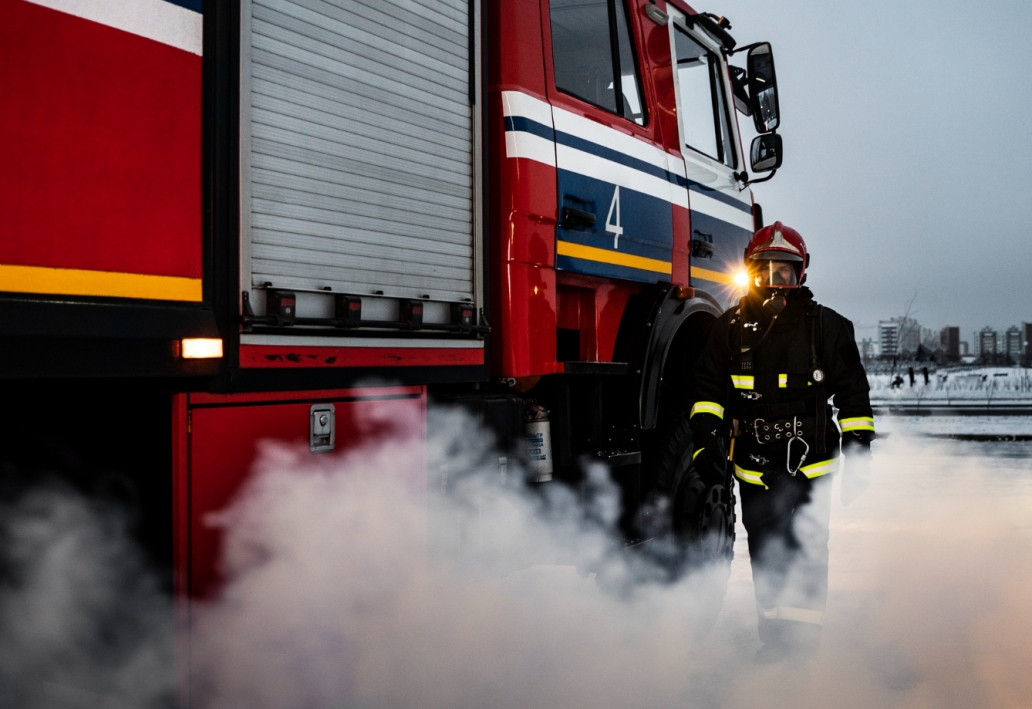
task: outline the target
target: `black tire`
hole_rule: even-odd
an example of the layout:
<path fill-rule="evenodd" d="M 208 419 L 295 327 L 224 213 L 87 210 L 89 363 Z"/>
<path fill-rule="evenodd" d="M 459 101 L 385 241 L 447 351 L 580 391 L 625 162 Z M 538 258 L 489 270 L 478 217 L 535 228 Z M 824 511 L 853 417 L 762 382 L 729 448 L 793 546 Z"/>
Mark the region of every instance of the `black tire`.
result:
<path fill-rule="evenodd" d="M 700 476 L 693 464 L 694 445 L 687 415 L 682 415 L 672 425 L 667 436 L 666 444 L 657 462 L 656 478 L 671 502 L 667 509 L 668 520 L 663 520 L 669 531 L 685 570 L 711 564 L 731 564 L 735 538 L 735 495 L 729 465 L 720 484 L 708 485 Z"/>

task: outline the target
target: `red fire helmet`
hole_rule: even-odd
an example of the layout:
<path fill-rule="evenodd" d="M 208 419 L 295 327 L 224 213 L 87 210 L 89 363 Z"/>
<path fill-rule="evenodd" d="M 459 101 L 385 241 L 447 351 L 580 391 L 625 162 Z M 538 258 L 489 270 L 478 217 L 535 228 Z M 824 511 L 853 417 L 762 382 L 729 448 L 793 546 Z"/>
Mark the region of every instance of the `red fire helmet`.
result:
<path fill-rule="evenodd" d="M 809 263 L 809 256 L 804 239 L 797 231 L 784 225 L 778 221 L 755 232 L 744 252 L 745 265 L 749 272 L 751 281 L 756 287 L 792 289 L 801 286 L 805 278 L 805 270 Z M 787 276 L 783 265 L 787 262 L 791 267 Z"/>

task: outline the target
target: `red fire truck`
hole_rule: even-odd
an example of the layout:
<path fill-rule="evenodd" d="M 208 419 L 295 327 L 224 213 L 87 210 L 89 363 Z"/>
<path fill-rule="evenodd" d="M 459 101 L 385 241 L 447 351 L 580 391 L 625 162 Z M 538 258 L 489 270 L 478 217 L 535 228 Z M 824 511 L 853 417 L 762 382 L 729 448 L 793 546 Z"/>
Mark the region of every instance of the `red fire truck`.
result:
<path fill-rule="evenodd" d="M 207 594 L 217 582 L 218 534 L 201 521 L 226 504 L 245 480 L 263 438 L 299 442 L 318 454 L 339 454 L 378 434 L 359 424 L 365 404 L 426 408 L 431 400 L 466 406 L 495 431 L 501 451 L 523 456 L 534 481 L 576 485 L 583 459 L 607 461 L 623 491 L 625 531 L 633 537 L 639 500 L 654 486 L 655 467 L 691 387 L 693 362 L 713 321 L 736 296 L 732 278 L 748 238 L 763 219 L 748 186 L 781 165 L 777 94 L 770 44 L 737 47 L 725 18 L 697 12 L 679 0 L 257 0 L 64 0 L 0 0 L 0 364 L 4 475 L 21 483 L 54 473 L 92 493 L 115 495 L 139 511 L 139 537 L 182 594 Z M 748 157 L 742 147 L 739 112 L 758 131 Z M 724 506 L 720 534 L 730 535 L 730 491 L 710 501 Z"/>

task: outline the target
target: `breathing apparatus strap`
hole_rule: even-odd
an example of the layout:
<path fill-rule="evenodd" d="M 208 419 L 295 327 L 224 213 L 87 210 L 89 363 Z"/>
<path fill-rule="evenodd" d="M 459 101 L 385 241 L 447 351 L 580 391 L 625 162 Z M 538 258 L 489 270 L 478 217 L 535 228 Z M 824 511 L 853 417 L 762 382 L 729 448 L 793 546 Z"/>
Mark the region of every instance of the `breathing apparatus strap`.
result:
<path fill-rule="evenodd" d="M 821 365 L 818 355 L 818 342 L 823 350 L 823 306 L 813 303 L 807 314 L 811 320 L 810 335 L 810 373 L 811 379 L 815 379 L 815 373 L 821 372 L 820 381 L 814 381 L 816 428 L 816 437 L 817 455 L 822 458 L 826 453 L 826 436 L 828 415 L 827 410 L 827 396 L 825 392 L 826 374 Z"/>
<path fill-rule="evenodd" d="M 765 341 L 777 320 L 780 313 L 773 314 L 769 323 L 761 336 L 755 343 L 748 347 L 744 347 L 744 322 L 743 307 L 740 303 L 732 320 L 729 336 L 732 352 L 740 364 L 740 371 L 745 372 L 752 370 L 752 356 L 757 347 Z"/>

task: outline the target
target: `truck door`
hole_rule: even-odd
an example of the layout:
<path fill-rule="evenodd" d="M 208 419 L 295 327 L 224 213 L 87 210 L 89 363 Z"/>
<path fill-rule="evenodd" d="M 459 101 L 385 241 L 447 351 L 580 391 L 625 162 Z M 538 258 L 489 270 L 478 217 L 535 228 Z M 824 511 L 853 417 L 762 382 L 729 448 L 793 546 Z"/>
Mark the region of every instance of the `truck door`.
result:
<path fill-rule="evenodd" d="M 673 230 L 671 204 L 688 208 L 682 161 L 663 150 L 642 83 L 638 57 L 638 38 L 626 0 L 548 0 L 545 32 L 550 38 L 550 53 L 546 47 L 546 63 L 551 70 L 548 85 L 555 135 L 559 217 L 555 263 L 557 270 L 643 282 L 671 281 Z"/>
<path fill-rule="evenodd" d="M 712 295 L 723 305 L 729 304 L 736 294 L 730 276 L 740 265 L 743 252 L 753 231 L 751 192 L 734 174 L 742 169 L 743 157 L 731 102 L 731 87 L 726 63 L 718 42 L 669 4 L 672 55 L 675 60 L 675 87 L 682 151 L 685 161 L 690 207 L 691 253 L 690 284 Z"/>

